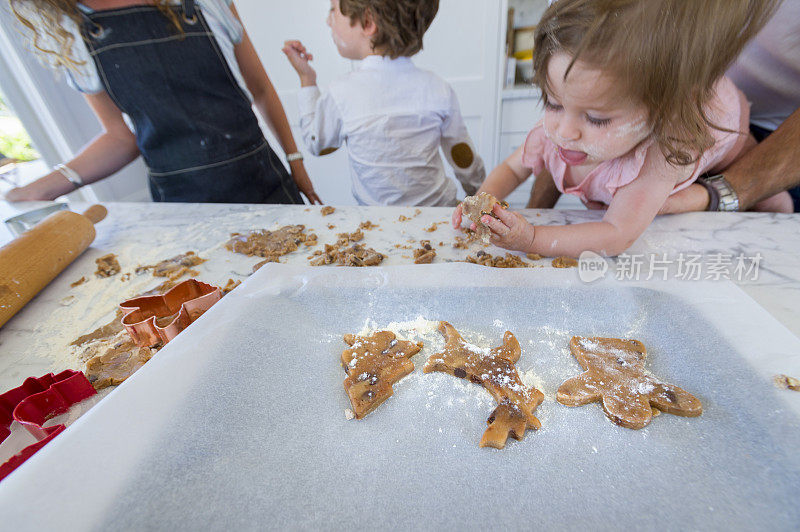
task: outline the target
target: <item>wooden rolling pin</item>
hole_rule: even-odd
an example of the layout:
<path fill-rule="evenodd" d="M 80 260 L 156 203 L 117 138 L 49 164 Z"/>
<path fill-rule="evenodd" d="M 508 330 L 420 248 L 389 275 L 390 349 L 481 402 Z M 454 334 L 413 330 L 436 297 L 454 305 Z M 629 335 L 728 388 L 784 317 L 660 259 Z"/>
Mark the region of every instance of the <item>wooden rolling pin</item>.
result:
<path fill-rule="evenodd" d="M 21 309 L 84 251 L 89 247 L 96 235 L 94 224 L 104 219 L 107 213 L 106 208 L 100 205 L 93 205 L 82 215 L 67 210 L 54 213 L 0 249 L 0 328 Z"/>

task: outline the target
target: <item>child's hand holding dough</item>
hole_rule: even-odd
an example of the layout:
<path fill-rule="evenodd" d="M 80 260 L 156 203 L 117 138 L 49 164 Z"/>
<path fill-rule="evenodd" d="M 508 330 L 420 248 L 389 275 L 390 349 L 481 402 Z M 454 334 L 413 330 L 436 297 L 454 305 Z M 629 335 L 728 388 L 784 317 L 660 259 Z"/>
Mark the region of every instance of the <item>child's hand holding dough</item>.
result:
<path fill-rule="evenodd" d="M 499 247 L 514 251 L 523 251 L 527 252 L 533 249 L 533 245 L 535 233 L 535 227 L 528 222 L 521 214 L 503 208 L 498 204 L 493 206 L 492 212 L 496 217 L 486 214 L 481 217 L 481 222 L 487 226 L 491 231 L 490 242 Z"/>

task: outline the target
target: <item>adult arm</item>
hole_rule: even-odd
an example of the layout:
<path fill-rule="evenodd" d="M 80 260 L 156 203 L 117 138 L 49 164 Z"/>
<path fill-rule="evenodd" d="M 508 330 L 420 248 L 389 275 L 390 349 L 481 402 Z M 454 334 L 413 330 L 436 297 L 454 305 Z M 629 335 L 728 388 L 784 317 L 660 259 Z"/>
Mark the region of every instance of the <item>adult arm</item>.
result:
<path fill-rule="evenodd" d="M 140 153 L 134 136 L 123 119 L 122 113 L 106 92 L 84 96 L 87 102 L 99 120 L 103 128 L 103 132 L 89 143 L 77 156 L 65 164 L 80 176 L 85 184 L 94 183 L 119 171 L 138 157 Z M 6 200 L 15 201 L 53 200 L 76 189 L 60 172 L 54 171 L 25 186 L 10 190 L 6 195 Z"/>
<path fill-rule="evenodd" d="M 800 109 L 798 109 L 774 132 L 757 146 L 748 152 L 722 173 L 739 196 L 740 210 L 748 210 L 760 201 L 796 186 L 800 185 Z M 708 192 L 703 186 L 695 184 L 671 196 L 660 213 L 669 214 L 707 210 L 710 200 Z"/>
<path fill-rule="evenodd" d="M 536 177 L 533 185 L 528 203 L 526 208 L 545 209 L 549 209 L 554 208 L 560 197 L 561 193 L 555 184 L 551 174 L 546 169 Z"/>
<path fill-rule="evenodd" d="M 285 154 L 292 154 L 298 151 L 292 131 L 283 106 L 277 93 L 245 29 L 241 42 L 235 45 L 234 52 L 246 86 L 253 97 L 255 106 L 264 118 L 268 126 L 279 142 Z M 321 202 L 315 191 L 302 160 L 297 160 L 289 163 L 293 179 L 300 190 L 308 199 L 313 204 Z M 235 6 L 231 3 L 231 10 L 235 17 L 241 22 Z"/>

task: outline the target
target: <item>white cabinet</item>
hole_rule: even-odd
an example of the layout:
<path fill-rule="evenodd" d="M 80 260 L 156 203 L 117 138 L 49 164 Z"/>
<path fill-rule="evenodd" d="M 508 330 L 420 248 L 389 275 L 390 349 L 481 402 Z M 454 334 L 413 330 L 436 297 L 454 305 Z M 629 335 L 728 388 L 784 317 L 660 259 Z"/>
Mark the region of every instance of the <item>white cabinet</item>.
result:
<path fill-rule="evenodd" d="M 525 141 L 530 130 L 541 120 L 543 115 L 538 90 L 533 88 L 519 88 L 515 89 L 505 89 L 502 93 L 500 105 L 500 109 L 498 164 L 504 160 L 520 147 Z M 521 208 L 527 205 L 534 179 L 530 178 L 505 199 L 515 208 Z"/>

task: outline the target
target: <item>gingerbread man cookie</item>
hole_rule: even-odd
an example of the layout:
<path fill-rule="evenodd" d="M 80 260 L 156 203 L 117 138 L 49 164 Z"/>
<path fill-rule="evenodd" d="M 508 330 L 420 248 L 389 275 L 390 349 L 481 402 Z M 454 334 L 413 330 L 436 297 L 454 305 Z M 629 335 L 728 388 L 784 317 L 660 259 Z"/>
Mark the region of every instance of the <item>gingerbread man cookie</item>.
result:
<path fill-rule="evenodd" d="M 528 388 L 522 382 L 515 366 L 520 357 L 521 351 L 519 343 L 513 334 L 507 330 L 503 339 L 503 345 L 486 351 L 467 343 L 450 323 L 442 321 L 439 325 L 439 330 L 446 340 L 444 351 L 431 357 L 424 368 L 424 373 L 443 372 L 482 385 L 495 399 L 499 404 L 487 421 L 488 426 L 480 442 L 480 448 L 489 446 L 500 449 L 504 447 L 509 436 L 522 441 L 527 429 L 539 429 L 542 423 L 532 414 L 544 398 L 542 392 L 533 387 Z"/>
<path fill-rule="evenodd" d="M 702 414 L 702 406 L 699 400 L 679 387 L 659 381 L 645 370 L 646 347 L 640 341 L 605 338 L 573 337 L 570 343 L 571 352 L 585 370 L 583 374 L 565 381 L 558 390 L 556 400 L 567 406 L 579 406 L 601 401 L 607 417 L 617 424 L 632 429 L 640 429 L 649 424 L 655 410 L 692 418 Z"/>
<path fill-rule="evenodd" d="M 344 341 L 351 347 L 343 351 L 341 360 L 347 375 L 344 386 L 350 400 L 356 418 L 361 419 L 374 410 L 393 394 L 393 385 L 414 370 L 414 365 L 409 359 L 423 348 L 423 344 L 397 340 L 395 334 L 389 331 L 378 331 L 371 336 L 365 337 L 348 334 L 344 336 Z"/>
<path fill-rule="evenodd" d="M 507 208 L 509 203 L 500 201 L 492 195 L 485 192 L 482 192 L 474 196 L 470 196 L 464 199 L 462 203 L 462 210 L 464 215 L 476 224 L 476 231 L 481 240 L 488 244 L 491 233 L 490 229 L 481 221 L 481 217 L 485 214 L 496 217 L 493 213 L 494 205 L 498 204 L 503 208 Z"/>

